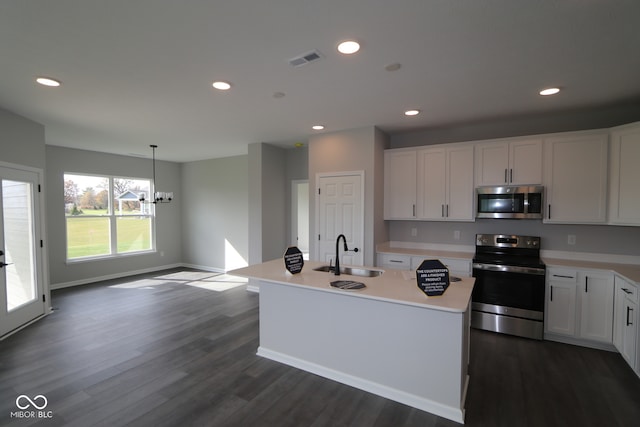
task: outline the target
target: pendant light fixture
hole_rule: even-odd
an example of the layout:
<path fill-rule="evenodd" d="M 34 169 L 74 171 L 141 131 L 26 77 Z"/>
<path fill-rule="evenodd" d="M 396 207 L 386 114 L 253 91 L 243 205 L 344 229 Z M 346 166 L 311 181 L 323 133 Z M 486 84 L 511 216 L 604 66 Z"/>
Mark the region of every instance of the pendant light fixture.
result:
<path fill-rule="evenodd" d="M 170 203 L 173 198 L 173 192 L 166 192 L 156 191 L 156 173 L 155 154 L 155 150 L 158 146 L 153 144 L 149 146 L 152 148 L 153 170 L 153 182 L 152 184 L 154 192 L 153 193 L 153 201 L 147 201 L 144 193 L 139 193 L 139 201 L 142 203 L 151 203 L 155 204 L 160 203 Z"/>

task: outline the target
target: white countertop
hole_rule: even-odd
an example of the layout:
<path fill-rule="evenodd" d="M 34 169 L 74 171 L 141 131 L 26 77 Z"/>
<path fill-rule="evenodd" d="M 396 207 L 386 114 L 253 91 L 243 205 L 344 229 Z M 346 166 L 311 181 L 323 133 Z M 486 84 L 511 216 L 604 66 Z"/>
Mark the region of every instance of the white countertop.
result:
<path fill-rule="evenodd" d="M 545 257 L 543 255 L 542 260 L 546 266 L 557 267 L 592 269 L 610 271 L 640 285 L 640 265 L 636 264 L 627 264 L 607 262 L 599 262 L 587 260 L 581 260 Z M 472 260 L 474 253 L 465 252 L 434 250 L 436 249 L 426 249 L 408 248 L 393 246 L 389 241 L 376 246 L 377 253 L 389 253 L 442 258 L 457 258 L 461 259 Z"/>
<path fill-rule="evenodd" d="M 336 276 L 331 273 L 312 270 L 326 264 L 312 261 L 305 261 L 302 272 L 294 275 L 286 271 L 283 259 L 277 259 L 268 262 L 230 271 L 228 274 L 264 281 L 299 287 L 303 287 L 318 291 L 344 294 L 347 297 L 368 298 L 450 312 L 465 312 L 470 304 L 471 296 L 475 279 L 471 277 L 462 277 L 460 282 L 451 282 L 447 290 L 440 296 L 429 297 L 418 288 L 414 272 L 366 267 L 385 271 L 381 276 L 373 277 L 362 277 L 343 274 Z M 359 290 L 341 290 L 331 287 L 329 283 L 336 280 L 351 280 L 364 283 L 366 288 Z"/>
<path fill-rule="evenodd" d="M 574 260 L 562 259 L 542 258 L 543 261 L 547 267 L 579 268 L 588 269 L 607 270 L 624 277 L 629 280 L 640 284 L 640 265 L 630 264 L 624 264 L 601 262 Z"/>

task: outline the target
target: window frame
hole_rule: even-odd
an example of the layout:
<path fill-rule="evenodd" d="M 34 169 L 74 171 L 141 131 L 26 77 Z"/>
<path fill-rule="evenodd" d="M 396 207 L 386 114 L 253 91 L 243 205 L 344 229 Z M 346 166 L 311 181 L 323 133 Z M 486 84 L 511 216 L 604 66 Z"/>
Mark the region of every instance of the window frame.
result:
<path fill-rule="evenodd" d="M 71 264 L 94 261 L 104 259 L 112 259 L 135 256 L 153 253 L 157 253 L 156 242 L 156 217 L 155 204 L 144 202 L 147 212 L 144 214 L 120 215 L 115 212 L 117 211 L 114 200 L 115 195 L 114 190 L 114 180 L 119 179 L 124 180 L 149 181 L 149 194 L 153 194 L 153 180 L 145 177 L 128 177 L 104 174 L 95 174 L 80 172 L 69 172 L 65 171 L 63 174 L 63 182 L 66 182 L 66 175 L 83 176 L 93 178 L 105 178 L 108 182 L 108 201 L 107 214 L 83 214 L 81 218 L 108 218 L 109 226 L 109 247 L 110 253 L 106 254 L 69 258 L 68 223 L 70 217 L 66 212 L 66 203 L 64 216 L 65 220 L 65 263 Z M 150 249 L 137 250 L 119 253 L 117 236 L 118 232 L 118 219 L 123 218 L 131 218 L 134 217 L 150 218 Z"/>

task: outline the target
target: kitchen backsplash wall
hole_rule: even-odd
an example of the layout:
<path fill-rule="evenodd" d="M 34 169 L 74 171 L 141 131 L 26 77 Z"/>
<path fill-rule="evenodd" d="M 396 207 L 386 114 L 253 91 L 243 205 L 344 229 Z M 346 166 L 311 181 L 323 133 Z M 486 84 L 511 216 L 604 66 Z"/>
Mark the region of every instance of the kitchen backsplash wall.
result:
<path fill-rule="evenodd" d="M 472 246 L 475 244 L 475 234 L 481 233 L 530 235 L 542 237 L 541 248 L 545 250 L 640 256 L 640 227 L 631 227 L 600 225 L 570 225 L 544 224 L 540 221 L 530 220 L 504 220 L 486 219 L 471 223 L 463 222 L 388 221 L 390 226 L 390 241 Z M 575 245 L 568 244 L 569 235 L 575 236 Z M 456 231 L 459 231 L 460 239 L 455 239 Z"/>

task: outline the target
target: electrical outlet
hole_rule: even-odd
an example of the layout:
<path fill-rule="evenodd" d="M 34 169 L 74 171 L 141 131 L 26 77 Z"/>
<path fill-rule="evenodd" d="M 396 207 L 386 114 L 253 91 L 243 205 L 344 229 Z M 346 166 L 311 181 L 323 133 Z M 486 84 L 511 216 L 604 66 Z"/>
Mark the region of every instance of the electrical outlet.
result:
<path fill-rule="evenodd" d="M 575 245 L 576 243 L 576 237 L 577 236 L 569 234 L 571 235 L 568 235 L 568 244 L 571 245 Z"/>
<path fill-rule="evenodd" d="M 413 227 L 412 229 L 411 227 L 411 235 L 412 237 L 416 237 L 418 235 L 418 231 L 417 228 Z"/>
<path fill-rule="evenodd" d="M 454 238 L 455 240 L 459 240 L 460 238 L 460 232 L 459 230 L 455 230 L 454 233 Z"/>

